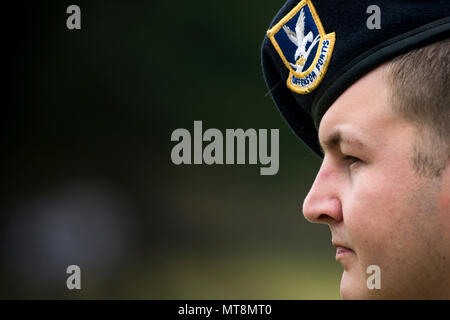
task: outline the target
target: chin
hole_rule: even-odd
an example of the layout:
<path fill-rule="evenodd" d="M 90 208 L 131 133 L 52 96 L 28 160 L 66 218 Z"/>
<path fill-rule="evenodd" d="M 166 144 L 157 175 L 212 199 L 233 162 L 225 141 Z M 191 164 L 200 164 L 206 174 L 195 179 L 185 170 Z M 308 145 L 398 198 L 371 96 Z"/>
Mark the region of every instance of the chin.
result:
<path fill-rule="evenodd" d="M 348 271 L 343 271 L 340 284 L 340 295 L 343 300 L 352 300 L 356 298 L 354 298 L 355 292 L 355 285 L 352 280 L 353 277 L 351 275 L 350 276 Z"/>
<path fill-rule="evenodd" d="M 357 288 L 346 287 L 341 285 L 340 291 L 340 295 L 343 300 L 362 300 L 369 299 L 369 298 L 364 296 Z"/>
<path fill-rule="evenodd" d="M 353 286 L 349 285 L 350 284 L 343 282 L 341 279 L 340 291 L 340 295 L 343 300 L 359 300 L 364 299 L 358 292 L 359 290 Z"/>
<path fill-rule="evenodd" d="M 344 271 L 342 275 L 340 286 L 340 295 L 343 300 L 363 300 L 378 299 L 376 290 L 369 290 L 366 286 L 366 279 L 357 274 L 353 272 Z"/>

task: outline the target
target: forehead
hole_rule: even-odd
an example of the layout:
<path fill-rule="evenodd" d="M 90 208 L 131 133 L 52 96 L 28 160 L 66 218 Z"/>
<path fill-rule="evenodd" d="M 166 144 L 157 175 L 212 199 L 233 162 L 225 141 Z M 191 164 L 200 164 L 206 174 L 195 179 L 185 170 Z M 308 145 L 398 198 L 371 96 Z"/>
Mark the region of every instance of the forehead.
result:
<path fill-rule="evenodd" d="M 389 105 L 389 93 L 385 67 L 384 65 L 373 70 L 357 81 L 351 86 L 335 101 L 322 118 L 319 129 L 319 139 L 321 143 L 329 138 L 339 132 L 342 137 L 352 137 L 363 136 L 375 142 L 387 134 L 392 126 L 398 123 L 398 119 L 393 113 Z"/>

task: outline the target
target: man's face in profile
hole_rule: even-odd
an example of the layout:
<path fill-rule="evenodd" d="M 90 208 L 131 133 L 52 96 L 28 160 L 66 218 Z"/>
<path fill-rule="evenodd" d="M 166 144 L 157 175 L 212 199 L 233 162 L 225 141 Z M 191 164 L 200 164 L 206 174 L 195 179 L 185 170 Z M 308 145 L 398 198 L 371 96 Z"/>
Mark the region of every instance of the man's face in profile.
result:
<path fill-rule="evenodd" d="M 340 291 L 343 299 L 381 298 L 385 299 L 450 298 L 450 277 L 448 273 L 450 269 L 450 170 L 448 165 L 440 178 L 418 174 L 412 165 L 413 147 L 419 133 L 416 125 L 403 119 L 394 113 L 389 103 L 390 92 L 388 85 L 385 64 L 368 74 L 355 83 L 340 96 L 322 118 L 319 130 L 319 139 L 325 154 L 321 168 L 303 206 L 304 215 L 309 221 L 328 224 L 332 234 L 332 244 L 338 248 L 336 258 L 344 267 Z M 378 265 L 381 271 L 381 289 L 369 290 L 366 284 L 369 276 L 366 272 L 369 265 Z"/>

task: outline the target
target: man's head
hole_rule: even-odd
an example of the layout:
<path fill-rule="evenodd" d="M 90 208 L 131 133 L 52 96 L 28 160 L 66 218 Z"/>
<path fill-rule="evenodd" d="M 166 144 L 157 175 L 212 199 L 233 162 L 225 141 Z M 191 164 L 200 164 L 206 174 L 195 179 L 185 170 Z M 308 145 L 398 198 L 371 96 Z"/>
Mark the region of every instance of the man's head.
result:
<path fill-rule="evenodd" d="M 323 159 L 322 166 L 304 203 L 304 214 L 309 221 L 329 224 L 334 245 L 338 246 L 337 257 L 344 267 L 340 291 L 344 298 L 450 298 L 450 160 L 450 56 L 449 41 L 450 31 L 450 2 L 438 0 L 421 1 L 411 0 L 346 1 L 334 0 L 288 0 L 271 22 L 262 46 L 262 64 L 265 80 L 273 101 L 295 134 L 315 153 Z M 368 266 L 377 265 L 381 272 L 381 289 L 368 290 L 373 274 L 367 274 Z M 304 68 L 296 68 L 295 52 L 300 48 L 306 52 Z M 297 40 L 306 38 L 312 33 L 313 42 Z"/>
<path fill-rule="evenodd" d="M 336 99 L 320 121 L 319 138 L 325 156 L 320 170 L 303 206 L 304 215 L 309 221 L 329 224 L 332 235 L 333 245 L 351 250 L 338 250 L 337 258 L 344 267 L 341 283 L 341 294 L 343 298 L 357 299 L 362 298 L 450 298 L 450 197 L 450 136 L 449 132 L 450 102 L 450 43 L 448 39 L 402 55 L 370 72 L 357 81 Z M 369 265 L 378 265 L 381 271 L 381 290 L 369 290 L 366 284 L 369 276 L 366 272 Z"/>

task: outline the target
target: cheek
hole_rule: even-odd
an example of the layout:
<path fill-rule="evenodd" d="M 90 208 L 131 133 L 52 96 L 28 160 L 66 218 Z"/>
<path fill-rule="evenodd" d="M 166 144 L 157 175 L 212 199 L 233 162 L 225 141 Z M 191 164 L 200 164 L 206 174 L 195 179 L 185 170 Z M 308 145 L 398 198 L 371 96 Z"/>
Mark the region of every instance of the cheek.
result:
<path fill-rule="evenodd" d="M 382 287 L 386 288 L 387 277 L 394 278 L 384 272 L 393 266 L 393 263 L 400 263 L 398 258 L 402 253 L 402 244 L 396 238 L 400 236 L 398 227 L 404 215 L 407 190 L 398 184 L 395 175 L 389 176 L 385 174 L 376 172 L 371 174 L 367 171 L 364 177 L 361 173 L 358 179 L 354 179 L 350 193 L 344 198 L 343 207 L 344 225 L 347 236 L 356 253 L 357 260 L 353 267 L 348 272 L 344 272 L 341 284 L 341 292 L 356 292 L 362 296 L 380 293 L 366 289 L 366 281 L 369 275 L 365 272 L 370 265 L 378 265 L 381 269 L 383 282 Z"/>
<path fill-rule="evenodd" d="M 444 274 L 445 271 L 435 273 L 437 266 L 442 265 L 438 257 L 445 257 L 448 250 L 443 245 L 444 235 L 448 233 L 443 228 L 445 215 L 438 210 L 439 196 L 439 189 L 425 179 L 419 178 L 411 171 L 406 169 L 396 168 L 396 170 L 376 170 L 361 172 L 360 176 L 354 179 L 351 187 L 343 198 L 343 213 L 345 230 L 349 240 L 357 254 L 357 262 L 354 269 L 347 276 L 360 284 L 361 289 L 365 289 L 365 284 L 363 280 L 367 278 L 366 270 L 369 265 L 378 265 L 381 269 L 385 292 L 395 292 L 395 290 L 403 290 L 403 294 L 414 291 L 409 280 L 425 278 L 424 282 L 434 281 L 433 274 Z"/>
<path fill-rule="evenodd" d="M 391 255 L 395 255 L 396 251 L 401 250 L 401 248 L 397 246 L 398 242 L 393 240 L 400 237 L 399 233 L 404 219 L 407 212 L 408 195 L 411 191 L 405 186 L 409 185 L 406 173 L 396 168 L 387 171 L 386 168 L 380 168 L 380 170 L 364 171 L 359 172 L 359 176 L 355 176 L 349 196 L 345 198 L 345 203 L 343 204 L 344 220 L 345 227 L 351 242 L 357 252 L 363 267 L 373 264 L 379 264 L 383 261 L 370 261 L 375 259 L 380 260 L 391 251 Z"/>

